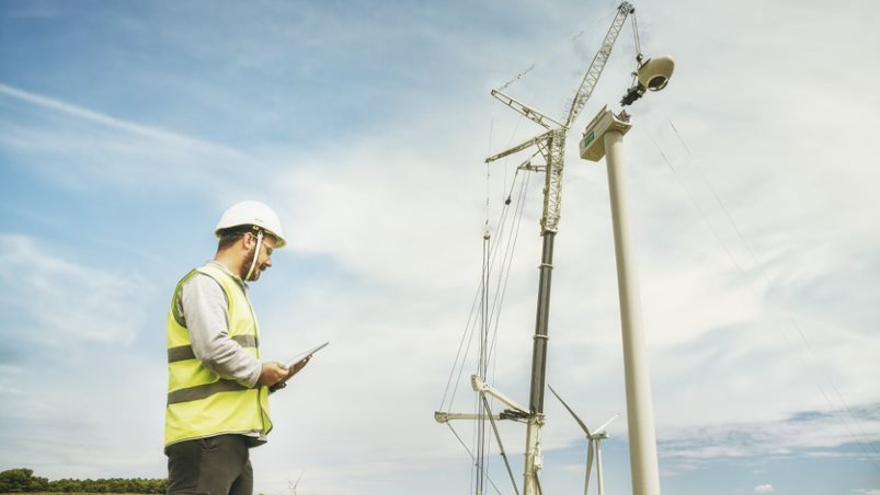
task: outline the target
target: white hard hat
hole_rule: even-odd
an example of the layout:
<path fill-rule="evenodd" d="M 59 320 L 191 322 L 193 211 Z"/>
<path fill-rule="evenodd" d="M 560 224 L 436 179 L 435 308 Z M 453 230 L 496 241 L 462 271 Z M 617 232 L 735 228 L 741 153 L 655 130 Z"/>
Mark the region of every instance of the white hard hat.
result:
<path fill-rule="evenodd" d="M 267 205 L 258 201 L 242 201 L 232 206 L 225 211 L 221 217 L 215 229 L 215 234 L 219 236 L 220 231 L 228 228 L 246 225 L 254 225 L 273 235 L 277 240 L 276 248 L 282 248 L 286 243 L 285 237 L 283 231 L 278 215 Z"/>

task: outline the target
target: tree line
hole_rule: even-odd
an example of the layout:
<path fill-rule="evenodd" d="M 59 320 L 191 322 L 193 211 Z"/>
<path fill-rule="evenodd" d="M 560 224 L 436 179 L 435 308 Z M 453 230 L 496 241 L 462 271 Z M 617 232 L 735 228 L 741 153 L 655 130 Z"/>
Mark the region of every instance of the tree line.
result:
<path fill-rule="evenodd" d="M 49 481 L 46 477 L 33 476 L 33 470 L 25 468 L 18 468 L 0 472 L 0 493 L 56 492 L 73 493 L 117 493 L 160 494 L 166 492 L 167 484 L 167 479 L 124 478 L 94 479 L 64 479 Z"/>

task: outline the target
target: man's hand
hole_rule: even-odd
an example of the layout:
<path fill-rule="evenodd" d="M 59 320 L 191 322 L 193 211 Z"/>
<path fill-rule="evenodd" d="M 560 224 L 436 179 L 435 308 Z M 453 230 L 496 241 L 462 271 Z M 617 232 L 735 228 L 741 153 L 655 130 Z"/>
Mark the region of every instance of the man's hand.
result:
<path fill-rule="evenodd" d="M 306 366 L 310 360 L 312 356 L 310 355 L 304 358 L 293 365 L 288 371 L 285 377 L 278 382 L 274 384 L 270 387 L 270 391 L 274 392 L 274 391 L 278 390 L 287 386 L 286 382 Z"/>
<path fill-rule="evenodd" d="M 289 378 L 290 370 L 280 363 L 276 362 L 267 362 L 262 364 L 262 368 L 258 383 L 264 386 L 273 386 L 280 382 Z"/>

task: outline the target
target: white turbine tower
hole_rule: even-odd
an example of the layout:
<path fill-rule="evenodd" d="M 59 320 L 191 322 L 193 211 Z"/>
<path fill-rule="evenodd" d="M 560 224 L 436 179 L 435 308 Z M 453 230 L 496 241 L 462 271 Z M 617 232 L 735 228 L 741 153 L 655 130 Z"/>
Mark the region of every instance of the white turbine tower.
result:
<path fill-rule="evenodd" d="M 584 495 L 587 495 L 589 486 L 594 456 L 594 451 L 596 460 L 597 474 L 598 495 L 604 495 L 604 487 L 602 466 L 601 441 L 608 438 L 605 428 L 619 416 L 615 415 L 609 419 L 598 428 L 592 432 L 576 413 L 572 409 L 556 392 L 548 383 L 548 387 L 553 394 L 563 405 L 572 416 L 584 432 L 588 441 L 588 447 L 584 491 Z"/>

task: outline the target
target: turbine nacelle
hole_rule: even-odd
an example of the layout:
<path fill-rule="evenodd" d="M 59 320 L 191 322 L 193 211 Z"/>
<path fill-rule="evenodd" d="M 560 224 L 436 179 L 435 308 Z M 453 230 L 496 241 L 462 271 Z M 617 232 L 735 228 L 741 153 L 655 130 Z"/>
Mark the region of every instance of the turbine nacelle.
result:
<path fill-rule="evenodd" d="M 672 75 L 675 65 L 674 59 L 668 55 L 652 58 L 640 63 L 638 69 L 634 74 L 638 81 L 629 89 L 620 102 L 622 106 L 630 105 L 643 96 L 646 91 L 660 91 L 666 87 Z"/>
<path fill-rule="evenodd" d="M 673 58 L 668 55 L 649 59 L 640 65 L 637 74 L 639 83 L 651 91 L 659 91 L 665 88 L 674 70 L 675 63 Z"/>

